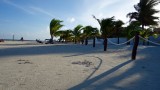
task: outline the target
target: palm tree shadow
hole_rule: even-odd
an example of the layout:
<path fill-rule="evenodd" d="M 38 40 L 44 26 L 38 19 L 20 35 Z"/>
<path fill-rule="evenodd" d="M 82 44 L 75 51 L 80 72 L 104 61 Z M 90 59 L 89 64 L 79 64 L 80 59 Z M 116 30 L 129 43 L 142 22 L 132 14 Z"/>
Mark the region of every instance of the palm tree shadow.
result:
<path fill-rule="evenodd" d="M 141 57 L 142 55 L 142 58 L 138 58 L 137 60 L 131 60 L 124 62 L 101 74 L 93 78 L 89 79 L 89 78 L 83 82 L 78 85 L 69 88 L 69 90 L 160 90 L 160 74 L 158 70 L 156 69 L 160 68 L 159 63 L 159 58 L 158 54 L 154 54 L 154 53 L 157 49 L 158 52 L 160 48 L 156 47 L 148 47 L 146 48 L 140 48 L 139 51 L 138 56 Z M 122 58 L 125 56 L 118 56 L 118 58 Z M 128 57 L 128 53 L 127 55 L 124 57 Z M 143 57 L 144 56 L 146 57 Z M 122 73 L 119 73 L 120 72 Z"/>
<path fill-rule="evenodd" d="M 92 88 L 92 90 L 104 90 L 102 89 L 101 89 L 96 86 L 96 89 L 93 89 L 92 84 L 99 82 L 99 80 L 100 80 L 111 74 L 115 72 L 119 69 L 128 64 L 132 62 L 134 60 L 130 60 L 128 61 L 127 61 L 109 70 L 101 74 L 100 75 L 89 80 L 88 81 L 89 78 L 92 74 L 83 82 L 80 84 L 69 89 L 67 90 L 80 90 L 84 89 L 89 90 L 87 89 Z"/>

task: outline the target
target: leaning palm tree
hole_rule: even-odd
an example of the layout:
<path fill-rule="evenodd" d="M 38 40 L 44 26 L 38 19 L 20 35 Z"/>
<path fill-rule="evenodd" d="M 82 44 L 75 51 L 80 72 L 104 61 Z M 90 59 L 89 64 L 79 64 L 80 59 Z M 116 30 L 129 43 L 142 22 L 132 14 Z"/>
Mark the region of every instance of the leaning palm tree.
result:
<path fill-rule="evenodd" d="M 53 37 L 54 37 L 56 32 L 62 27 L 64 26 L 61 24 L 63 21 L 56 19 L 52 19 L 50 23 L 50 34 L 51 36 L 50 43 L 53 43 Z"/>
<path fill-rule="evenodd" d="M 114 17 L 103 19 L 101 20 L 97 19 L 94 15 L 93 18 L 95 18 L 98 22 L 100 24 L 100 28 L 102 35 L 102 36 L 104 40 L 104 51 L 107 51 L 107 45 L 108 41 L 107 38 L 111 36 L 113 34 L 114 28 L 114 20 L 113 22 L 114 18 Z"/>
<path fill-rule="evenodd" d="M 78 25 L 73 29 L 74 41 L 76 45 L 77 41 L 79 41 L 81 35 L 81 31 L 83 27 L 82 25 Z"/>
<path fill-rule="evenodd" d="M 154 10 L 154 6 L 158 5 L 160 2 L 159 0 L 140 0 L 140 2 L 136 5 L 134 5 L 134 9 L 135 7 L 136 12 L 132 12 L 127 15 L 130 19 L 130 21 L 134 19 L 135 19 L 135 20 L 140 22 L 142 26 L 142 30 L 144 30 L 144 27 L 147 26 L 152 25 L 156 25 L 158 24 L 156 20 L 159 18 L 153 15 L 159 12 L 159 11 L 155 9 Z M 136 33 L 135 37 L 135 41 L 134 46 L 132 52 L 132 60 L 135 60 L 136 58 L 137 50 L 139 42 L 139 36 L 138 38 L 139 33 Z"/>
<path fill-rule="evenodd" d="M 119 20 L 118 20 L 116 21 L 115 22 L 115 27 L 118 40 L 117 39 L 117 44 L 119 44 L 119 32 L 122 28 L 123 23 L 124 25 L 123 21 Z"/>

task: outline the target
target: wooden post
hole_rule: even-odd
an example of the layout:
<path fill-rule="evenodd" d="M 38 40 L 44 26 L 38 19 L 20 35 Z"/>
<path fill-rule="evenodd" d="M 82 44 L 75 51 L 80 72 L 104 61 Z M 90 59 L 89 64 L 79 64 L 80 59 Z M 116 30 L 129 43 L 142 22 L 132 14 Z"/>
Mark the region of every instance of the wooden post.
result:
<path fill-rule="evenodd" d="M 135 60 L 136 58 L 137 50 L 139 43 L 139 33 L 136 33 L 135 38 L 134 47 L 133 45 L 132 54 L 132 60 Z"/>

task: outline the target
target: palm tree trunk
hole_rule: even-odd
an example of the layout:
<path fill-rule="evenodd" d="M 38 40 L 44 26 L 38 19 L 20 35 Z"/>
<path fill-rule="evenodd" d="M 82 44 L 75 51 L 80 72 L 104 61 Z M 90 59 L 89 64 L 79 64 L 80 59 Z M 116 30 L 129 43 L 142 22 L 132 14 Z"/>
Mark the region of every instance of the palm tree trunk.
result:
<path fill-rule="evenodd" d="M 82 38 L 81 42 L 83 46 L 84 43 L 84 40 Z"/>
<path fill-rule="evenodd" d="M 143 40 L 143 45 L 145 45 L 145 40 Z"/>
<path fill-rule="evenodd" d="M 132 60 L 135 60 L 136 58 L 137 50 L 139 42 L 139 33 L 136 33 L 135 38 L 134 47 L 133 45 L 132 54 Z"/>
<path fill-rule="evenodd" d="M 119 35 L 118 38 L 118 42 L 117 42 L 119 45 Z"/>
<path fill-rule="evenodd" d="M 107 45 L 108 41 L 106 37 L 104 40 L 104 51 L 107 51 Z"/>
<path fill-rule="evenodd" d="M 85 41 L 85 45 L 88 45 L 88 38 L 86 38 Z"/>
<path fill-rule="evenodd" d="M 149 41 L 147 41 L 147 45 L 149 45 Z M 147 39 L 150 40 L 150 38 Z"/>
<path fill-rule="evenodd" d="M 132 52 L 132 60 L 135 60 L 136 58 L 137 50 L 139 43 L 139 32 L 137 32 L 135 36 L 135 40 Z M 144 30 L 144 24 L 142 24 L 142 30 Z"/>
<path fill-rule="evenodd" d="M 119 30 L 118 30 L 117 34 L 118 38 L 117 36 L 118 39 L 117 44 L 119 44 Z"/>
<path fill-rule="evenodd" d="M 74 43 L 75 41 L 75 44 L 77 44 L 77 40 L 75 39 Z"/>
<path fill-rule="evenodd" d="M 93 39 L 93 47 L 95 47 L 95 36 Z"/>
<path fill-rule="evenodd" d="M 53 44 L 53 35 L 51 35 L 51 39 L 50 39 L 49 43 Z"/>

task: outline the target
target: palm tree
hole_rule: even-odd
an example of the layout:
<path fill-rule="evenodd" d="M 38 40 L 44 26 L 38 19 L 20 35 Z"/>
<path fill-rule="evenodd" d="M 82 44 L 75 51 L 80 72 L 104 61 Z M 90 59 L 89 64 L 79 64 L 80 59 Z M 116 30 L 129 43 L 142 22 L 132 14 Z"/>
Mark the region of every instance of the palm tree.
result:
<path fill-rule="evenodd" d="M 85 39 L 85 45 L 88 45 L 88 38 L 93 38 L 93 47 L 95 47 L 95 37 L 99 35 L 99 32 L 97 28 L 93 28 L 92 26 L 87 26 L 83 28 L 84 32 L 83 30 L 83 36 Z"/>
<path fill-rule="evenodd" d="M 101 20 L 97 19 L 94 15 L 93 18 L 95 18 L 98 22 L 100 24 L 100 28 L 102 35 L 102 36 L 104 40 L 104 51 L 108 50 L 107 49 L 107 45 L 108 41 L 107 38 L 111 36 L 113 32 L 114 28 L 114 20 L 113 22 L 114 18 L 114 17 L 103 19 Z"/>
<path fill-rule="evenodd" d="M 60 30 L 56 31 L 54 35 L 55 37 L 59 37 L 59 42 L 63 40 L 63 30 Z"/>
<path fill-rule="evenodd" d="M 79 41 L 81 35 L 81 31 L 83 26 L 82 25 L 78 25 L 74 28 L 73 32 L 75 45 L 77 42 L 78 41 Z"/>
<path fill-rule="evenodd" d="M 88 39 L 90 36 L 92 32 L 92 26 L 87 26 L 83 28 L 83 37 L 85 40 L 85 45 L 88 45 Z"/>
<path fill-rule="evenodd" d="M 132 12 L 127 15 L 130 19 L 131 22 L 132 19 L 136 19 L 135 20 L 140 22 L 142 26 L 142 30 L 144 30 L 144 27 L 147 26 L 152 25 L 156 25 L 158 24 L 157 21 L 154 21 L 158 19 L 158 17 L 154 16 L 153 15 L 159 12 L 159 10 L 158 12 L 155 8 L 154 10 L 154 6 L 158 5 L 160 2 L 159 0 L 140 0 L 140 2 L 136 5 L 134 5 L 134 7 L 136 11 L 137 12 Z M 139 33 L 136 33 L 135 37 L 135 41 L 134 46 L 132 52 L 132 60 L 135 60 L 136 58 L 137 50 L 139 42 L 139 36 L 138 38 Z"/>
<path fill-rule="evenodd" d="M 50 43 L 53 43 L 53 37 L 54 37 L 56 32 L 62 27 L 64 26 L 61 24 L 63 21 L 56 19 L 52 19 L 50 23 L 50 34 L 51 36 Z"/>
<path fill-rule="evenodd" d="M 125 28 L 124 33 L 125 31 L 125 36 L 127 37 L 127 41 L 136 35 L 135 34 L 135 33 L 140 31 L 141 30 L 140 25 L 141 24 L 137 21 L 131 21 L 129 25 Z M 126 44 L 129 45 L 131 43 L 129 42 Z"/>
<path fill-rule="evenodd" d="M 63 34 L 63 35 L 65 42 L 69 42 L 72 41 L 72 37 L 73 35 L 72 30 L 65 30 Z"/>
<path fill-rule="evenodd" d="M 58 31 L 57 31 L 55 35 L 61 37 L 59 39 L 59 43 L 60 41 L 64 42 L 63 41 L 67 42 L 72 41 L 72 35 L 73 37 L 72 30 L 60 30 Z"/>
<path fill-rule="evenodd" d="M 93 39 L 93 47 L 95 47 L 95 40 L 97 36 L 101 36 L 100 35 L 98 28 L 93 28 L 93 30 L 91 36 Z"/>
<path fill-rule="evenodd" d="M 140 35 L 144 38 L 149 40 L 149 37 L 154 35 L 153 31 L 152 30 L 150 26 L 148 29 L 141 31 L 140 30 Z M 143 44 L 144 46 L 146 42 L 144 41 L 146 40 L 143 40 Z M 149 42 L 147 42 L 147 45 L 149 45 Z"/>
<path fill-rule="evenodd" d="M 118 20 L 116 21 L 115 22 L 115 27 L 118 40 L 117 39 L 117 44 L 119 44 L 119 32 L 122 28 L 123 23 L 124 25 L 123 21 L 119 20 Z"/>

